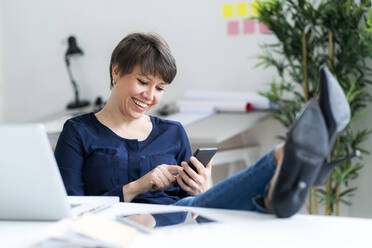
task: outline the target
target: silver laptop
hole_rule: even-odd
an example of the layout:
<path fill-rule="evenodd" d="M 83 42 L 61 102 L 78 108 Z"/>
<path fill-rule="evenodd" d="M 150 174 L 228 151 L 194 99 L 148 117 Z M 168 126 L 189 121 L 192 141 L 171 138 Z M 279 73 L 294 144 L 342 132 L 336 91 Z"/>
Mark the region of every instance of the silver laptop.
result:
<path fill-rule="evenodd" d="M 0 125 L 0 219 L 17 220 L 55 220 L 67 217 L 72 217 L 83 213 L 80 211 L 91 212 L 100 210 L 119 200 L 114 197 L 103 201 L 97 197 L 88 200 L 88 204 L 84 206 L 84 202 L 79 203 L 80 198 L 67 197 L 64 185 L 47 136 L 43 126 L 40 124 L 21 124 L 19 125 Z M 76 207 L 77 211 L 73 211 L 72 207 Z"/>

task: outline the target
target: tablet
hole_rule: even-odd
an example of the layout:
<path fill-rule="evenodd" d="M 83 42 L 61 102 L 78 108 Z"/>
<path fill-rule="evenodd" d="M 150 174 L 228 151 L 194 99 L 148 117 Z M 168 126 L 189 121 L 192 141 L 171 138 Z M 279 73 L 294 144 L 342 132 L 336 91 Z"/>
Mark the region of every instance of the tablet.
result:
<path fill-rule="evenodd" d="M 175 212 L 168 212 L 146 213 L 125 215 L 120 215 L 116 216 L 116 220 L 136 228 L 140 231 L 146 233 L 150 233 L 154 230 L 160 228 L 168 227 L 172 227 L 188 225 L 197 225 L 217 222 L 217 221 L 208 217 L 201 215 L 195 213 L 190 211 L 177 211 Z M 155 227 L 153 222 L 155 218 Z"/>

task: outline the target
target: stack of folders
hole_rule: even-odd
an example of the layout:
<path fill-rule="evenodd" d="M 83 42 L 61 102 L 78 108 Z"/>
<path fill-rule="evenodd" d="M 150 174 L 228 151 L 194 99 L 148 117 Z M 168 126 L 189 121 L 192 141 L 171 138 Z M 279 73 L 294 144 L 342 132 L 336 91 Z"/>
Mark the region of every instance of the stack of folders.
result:
<path fill-rule="evenodd" d="M 177 102 L 177 105 L 181 113 L 182 112 L 249 112 L 253 110 L 264 110 L 271 109 L 275 107 L 267 98 L 255 92 L 238 92 L 204 91 L 190 90 L 185 92 L 183 99 Z"/>
<path fill-rule="evenodd" d="M 164 106 L 166 110 L 170 109 L 173 111 L 165 118 L 172 120 L 178 121 L 185 125 L 192 123 L 216 113 L 248 113 L 255 110 L 268 110 L 277 108 L 277 106 L 271 102 L 265 97 L 255 92 L 229 92 L 213 91 L 191 90 L 187 90 L 182 98 L 175 103 L 169 103 L 175 106 L 170 107 L 169 104 Z"/>

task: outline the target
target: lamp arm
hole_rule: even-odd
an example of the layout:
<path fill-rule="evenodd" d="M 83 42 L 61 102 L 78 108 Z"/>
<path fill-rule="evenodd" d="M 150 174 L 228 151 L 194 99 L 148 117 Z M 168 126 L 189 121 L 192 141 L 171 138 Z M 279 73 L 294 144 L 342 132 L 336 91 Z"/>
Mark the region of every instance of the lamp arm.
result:
<path fill-rule="evenodd" d="M 69 57 L 67 56 L 65 56 L 65 61 L 69 77 L 70 80 L 72 84 L 74 89 L 75 101 L 77 104 L 79 101 L 79 94 L 78 87 L 74 79 L 71 71 Z"/>

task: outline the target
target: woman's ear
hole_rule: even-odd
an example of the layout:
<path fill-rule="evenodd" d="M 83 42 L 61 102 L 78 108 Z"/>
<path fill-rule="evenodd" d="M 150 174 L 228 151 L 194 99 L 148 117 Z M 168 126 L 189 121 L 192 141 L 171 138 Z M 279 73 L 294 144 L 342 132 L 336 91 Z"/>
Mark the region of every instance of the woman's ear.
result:
<path fill-rule="evenodd" d="M 119 73 L 118 66 L 117 65 L 113 65 L 111 69 L 113 71 L 111 71 L 112 73 L 112 77 L 115 78 L 119 77 L 120 76 Z"/>

